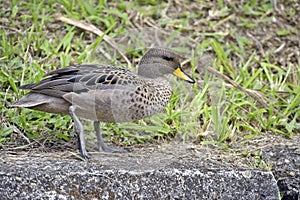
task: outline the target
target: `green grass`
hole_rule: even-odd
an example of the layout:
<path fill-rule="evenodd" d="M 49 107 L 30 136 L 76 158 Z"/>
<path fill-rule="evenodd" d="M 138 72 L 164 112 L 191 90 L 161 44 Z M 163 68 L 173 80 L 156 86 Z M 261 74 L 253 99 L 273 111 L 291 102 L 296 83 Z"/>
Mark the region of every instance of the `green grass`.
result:
<path fill-rule="evenodd" d="M 209 2 L 203 1 L 182 7 L 182 12 L 178 15 L 171 11 L 166 11 L 167 3 L 154 1 L 140 1 L 109 3 L 103 0 L 95 1 L 64 1 L 11 1 L 1 2 L 1 18 L 5 19 L 0 30 L 0 104 L 1 112 L 0 143 L 4 145 L 16 142 L 18 146 L 27 143 L 18 136 L 16 128 L 31 140 L 41 141 L 70 140 L 73 129 L 69 116 L 56 115 L 24 109 L 7 109 L 6 107 L 27 93 L 18 89 L 19 85 L 40 81 L 45 73 L 57 68 L 80 63 L 102 63 L 126 65 L 122 57 L 99 37 L 75 27 L 55 20 L 56 16 L 64 16 L 94 25 L 116 41 L 130 60 L 140 57 L 148 45 L 157 42 L 154 34 L 155 26 L 165 32 L 159 32 L 161 45 L 172 47 L 190 60 L 185 67 L 199 82 L 192 86 L 178 80 L 174 81 L 174 93 L 165 112 L 135 123 L 113 124 L 102 124 L 102 131 L 114 142 L 123 145 L 176 139 L 205 144 L 219 144 L 226 147 L 228 139 L 236 141 L 250 139 L 261 133 L 276 134 L 291 138 L 300 132 L 300 83 L 299 58 L 287 59 L 284 55 L 276 53 L 276 47 L 268 48 L 264 45 L 263 52 L 258 48 L 259 44 L 244 32 L 256 30 L 260 34 L 263 27 L 269 27 L 274 13 L 271 1 L 252 1 L 243 5 L 233 2 L 218 1 L 214 8 L 213 17 L 199 5 L 211 6 Z M 244 88 L 256 94 L 266 102 L 266 106 L 205 70 L 201 71 L 201 58 L 208 54 L 213 60 L 209 65 L 230 78 Z M 297 27 L 274 28 L 274 35 L 284 41 L 297 36 Z M 287 19 L 298 18 L 295 8 L 290 8 L 283 14 Z M 111 60 L 106 59 L 98 50 L 99 45 L 110 54 Z M 133 31 L 137 27 L 141 27 L 141 30 Z M 86 129 L 92 131 L 91 125 Z M 127 34 L 127 39 L 121 40 Z M 200 84 L 203 79 L 205 84 Z"/>

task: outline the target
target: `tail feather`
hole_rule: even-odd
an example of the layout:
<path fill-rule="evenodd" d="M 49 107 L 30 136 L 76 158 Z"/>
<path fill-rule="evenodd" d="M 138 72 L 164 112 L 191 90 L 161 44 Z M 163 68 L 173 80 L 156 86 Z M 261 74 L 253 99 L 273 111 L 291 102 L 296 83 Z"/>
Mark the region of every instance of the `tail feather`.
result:
<path fill-rule="evenodd" d="M 26 90 L 26 89 L 29 90 L 36 84 L 25 84 L 27 85 L 23 85 L 19 86 L 19 89 Z"/>
<path fill-rule="evenodd" d="M 18 101 L 14 103 L 9 106 L 10 108 L 19 107 L 24 108 L 28 108 L 40 105 L 48 102 L 48 100 L 46 99 L 42 99 L 38 97 L 41 96 L 35 93 L 29 93 L 26 95 Z"/>
<path fill-rule="evenodd" d="M 27 108 L 41 111 L 46 112 L 58 114 L 68 114 L 69 112 L 69 108 L 71 104 L 65 100 L 61 98 L 50 96 L 43 94 L 39 93 L 29 92 L 29 93 L 15 103 L 9 106 L 11 108 L 19 107 L 20 108 Z"/>

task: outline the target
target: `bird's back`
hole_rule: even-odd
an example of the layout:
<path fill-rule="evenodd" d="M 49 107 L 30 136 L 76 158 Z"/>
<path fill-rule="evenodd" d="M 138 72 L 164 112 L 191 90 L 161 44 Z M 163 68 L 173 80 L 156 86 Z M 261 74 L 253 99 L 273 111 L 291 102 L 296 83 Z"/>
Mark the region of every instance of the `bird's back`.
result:
<path fill-rule="evenodd" d="M 143 80 L 135 73 L 123 68 L 113 66 L 109 66 L 89 64 L 82 64 L 84 65 L 70 66 L 55 70 L 45 75 L 45 79 L 37 83 L 20 86 L 20 89 L 27 89 L 32 92 L 45 94 L 49 96 L 57 97 L 61 97 L 65 94 L 71 92 L 79 93 L 84 92 L 91 90 L 100 90 L 120 88 L 128 87 L 132 87 L 136 85 L 142 84 Z"/>

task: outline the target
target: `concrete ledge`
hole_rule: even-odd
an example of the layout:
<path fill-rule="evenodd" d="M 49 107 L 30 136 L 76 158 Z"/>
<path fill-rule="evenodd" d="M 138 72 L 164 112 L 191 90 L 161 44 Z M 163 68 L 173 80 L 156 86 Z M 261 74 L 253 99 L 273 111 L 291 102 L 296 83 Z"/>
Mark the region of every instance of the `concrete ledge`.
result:
<path fill-rule="evenodd" d="M 273 173 L 280 191 L 282 199 L 287 200 L 300 200 L 300 147 L 298 142 L 294 144 L 284 145 L 279 145 L 268 147 L 262 150 L 262 157 L 266 163 L 272 167 L 272 173 Z"/>
<path fill-rule="evenodd" d="M 40 157 L 13 156 L 6 155 L 2 162 L 0 162 L 0 196 L 4 199 L 248 199 L 279 199 L 279 193 L 276 181 L 270 171 L 264 171 L 239 168 L 239 169 L 221 165 L 217 163 L 202 157 L 192 156 L 177 156 L 173 154 L 152 152 L 144 155 L 139 153 L 119 154 L 96 154 L 91 162 L 85 162 L 73 159 L 63 159 L 50 157 Z"/>

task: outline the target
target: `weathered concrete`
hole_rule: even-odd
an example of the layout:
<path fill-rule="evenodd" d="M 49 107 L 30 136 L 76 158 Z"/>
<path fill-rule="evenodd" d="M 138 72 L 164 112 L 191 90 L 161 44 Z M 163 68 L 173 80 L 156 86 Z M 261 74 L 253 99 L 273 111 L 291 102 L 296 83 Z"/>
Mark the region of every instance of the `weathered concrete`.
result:
<path fill-rule="evenodd" d="M 214 161 L 208 159 L 203 155 L 199 157 L 195 155 L 191 156 L 188 154 L 175 155 L 167 152 L 148 151 L 125 154 L 95 154 L 92 161 L 87 162 L 71 159 L 53 158 L 53 156 L 44 157 L 10 156 L 2 152 L 2 160 L 0 163 L 0 193 L 1 199 L 226 199 L 271 199 L 279 199 L 279 193 L 275 179 L 270 171 L 264 171 L 226 166 Z"/>
<path fill-rule="evenodd" d="M 262 157 L 264 160 L 271 168 L 280 190 L 282 199 L 289 200 L 300 200 L 300 144 L 295 144 L 293 145 L 278 145 L 271 147 L 266 148 L 262 150 Z"/>

